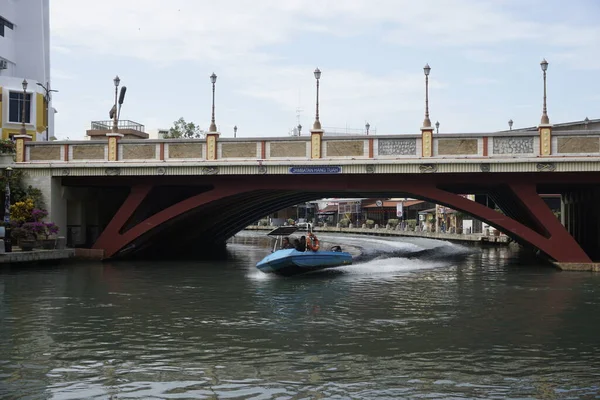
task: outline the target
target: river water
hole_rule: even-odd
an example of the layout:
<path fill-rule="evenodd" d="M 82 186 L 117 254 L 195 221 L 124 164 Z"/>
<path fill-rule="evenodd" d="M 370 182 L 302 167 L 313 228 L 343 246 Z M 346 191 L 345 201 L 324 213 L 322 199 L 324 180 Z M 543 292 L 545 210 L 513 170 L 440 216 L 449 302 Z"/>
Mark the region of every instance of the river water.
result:
<path fill-rule="evenodd" d="M 363 252 L 353 265 L 291 278 L 274 277 L 257 271 L 254 264 L 270 251 L 264 233 L 241 232 L 228 245 L 229 258 L 224 261 L 184 262 L 142 262 L 66 265 L 50 267 L 0 268 L 0 398 L 15 399 L 232 399 L 293 399 L 504 398 L 527 399 L 600 398 L 600 274 L 559 272 L 508 248 L 477 248 L 426 239 L 334 236 L 320 235 L 322 239 Z"/>

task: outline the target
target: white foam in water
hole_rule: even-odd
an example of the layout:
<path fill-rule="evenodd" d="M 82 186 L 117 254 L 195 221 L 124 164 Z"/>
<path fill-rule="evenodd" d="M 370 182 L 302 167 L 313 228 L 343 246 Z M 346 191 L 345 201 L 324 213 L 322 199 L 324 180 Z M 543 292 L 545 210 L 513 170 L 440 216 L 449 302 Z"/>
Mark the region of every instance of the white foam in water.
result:
<path fill-rule="evenodd" d="M 342 271 L 346 274 L 353 275 L 364 275 L 371 276 L 375 275 L 379 276 L 384 275 L 396 275 L 421 270 L 428 270 L 448 266 L 448 263 L 438 261 L 434 262 L 425 260 L 401 258 L 391 257 L 393 258 L 379 258 L 363 263 L 355 264 L 348 266 L 335 268 Z"/>

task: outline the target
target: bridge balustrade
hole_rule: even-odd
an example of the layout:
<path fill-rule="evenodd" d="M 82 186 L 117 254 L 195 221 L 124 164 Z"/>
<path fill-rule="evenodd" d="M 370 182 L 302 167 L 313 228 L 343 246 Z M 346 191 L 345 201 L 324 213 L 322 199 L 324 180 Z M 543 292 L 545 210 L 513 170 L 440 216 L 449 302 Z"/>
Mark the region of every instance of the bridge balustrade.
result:
<path fill-rule="evenodd" d="M 546 135 L 533 131 L 520 131 L 467 134 L 433 134 L 431 144 L 425 144 L 423 135 L 333 136 L 317 135 L 298 137 L 248 138 L 220 138 L 216 134 L 212 139 L 163 139 L 157 140 L 145 139 L 125 140 L 114 134 L 106 141 L 69 141 L 35 142 L 28 140 L 28 136 L 17 136 L 17 163 L 101 163 L 108 162 L 125 163 L 129 162 L 168 163 L 202 162 L 271 160 L 276 161 L 340 160 L 462 159 L 469 158 L 522 158 L 580 156 L 600 156 L 600 131 L 548 131 Z M 427 156 L 424 145 L 431 145 L 431 157 Z"/>

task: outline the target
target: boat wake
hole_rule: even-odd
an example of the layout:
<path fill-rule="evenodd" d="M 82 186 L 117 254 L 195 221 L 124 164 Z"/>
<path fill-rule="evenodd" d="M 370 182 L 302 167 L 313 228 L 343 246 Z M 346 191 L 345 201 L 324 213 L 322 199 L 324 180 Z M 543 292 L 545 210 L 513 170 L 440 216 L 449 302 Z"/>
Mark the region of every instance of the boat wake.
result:
<path fill-rule="evenodd" d="M 352 254 L 354 260 L 351 265 L 311 272 L 301 275 L 308 279 L 329 276 L 356 278 L 364 278 L 375 277 L 382 279 L 412 273 L 416 271 L 449 267 L 469 255 L 481 251 L 476 247 L 466 246 L 446 241 L 425 238 L 405 237 L 380 237 L 321 233 L 319 236 L 323 244 L 340 244 L 343 250 Z M 268 275 L 255 270 L 253 276 L 257 279 L 271 279 Z M 249 235 L 254 236 L 253 232 Z"/>

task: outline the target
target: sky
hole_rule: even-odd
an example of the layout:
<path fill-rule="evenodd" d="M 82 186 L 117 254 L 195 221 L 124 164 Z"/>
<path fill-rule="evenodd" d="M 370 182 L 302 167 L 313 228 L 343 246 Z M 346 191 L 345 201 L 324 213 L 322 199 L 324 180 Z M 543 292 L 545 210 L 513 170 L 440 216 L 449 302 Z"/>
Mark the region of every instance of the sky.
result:
<path fill-rule="evenodd" d="M 208 131 L 211 117 L 211 73 L 216 73 L 216 124 L 223 137 L 233 137 L 233 125 L 238 125 L 237 138 L 285 136 L 300 122 L 306 135 L 315 119 L 315 67 L 322 71 L 320 83 L 320 119 L 325 131 L 362 131 L 368 121 L 372 134 L 416 134 L 423 123 L 425 103 L 424 64 L 431 65 L 429 88 L 431 122 L 440 121 L 440 133 L 499 131 L 508 129 L 507 120 L 513 119 L 515 128 L 539 125 L 542 111 L 543 82 L 540 60 L 548 60 L 548 112 L 551 123 L 600 118 L 600 24 L 600 3 L 596 0 L 325 0 L 106 0 L 100 1 L 52 0 L 50 6 L 52 87 L 60 91 L 52 97 L 56 113 L 56 136 L 60 139 L 82 139 L 92 120 L 106 120 L 114 99 L 113 77 L 118 74 L 128 91 L 120 117 L 141 123 L 148 128 L 169 128 L 180 116 Z"/>

